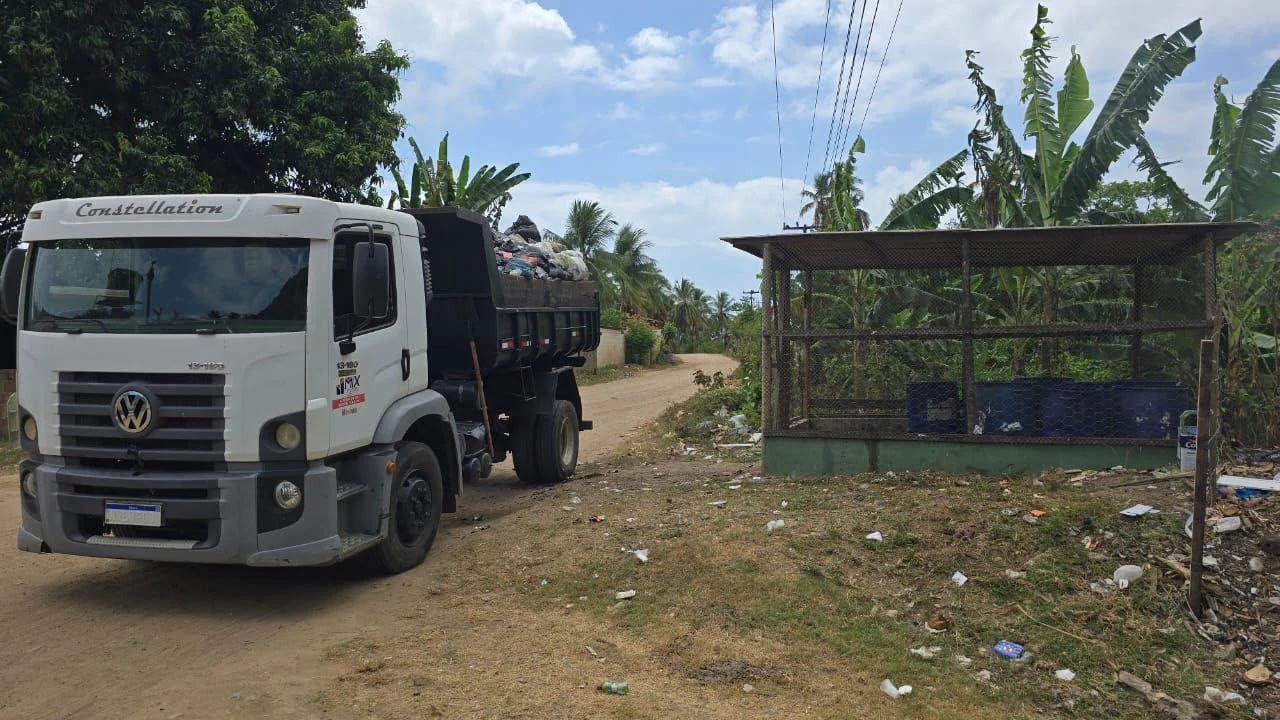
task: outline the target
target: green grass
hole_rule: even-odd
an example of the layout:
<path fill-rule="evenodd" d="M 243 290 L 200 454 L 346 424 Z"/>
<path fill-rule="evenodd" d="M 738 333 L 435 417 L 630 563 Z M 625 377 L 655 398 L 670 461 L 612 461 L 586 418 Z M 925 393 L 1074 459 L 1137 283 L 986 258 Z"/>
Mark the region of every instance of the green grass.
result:
<path fill-rule="evenodd" d="M 614 381 L 632 377 L 639 374 L 643 370 L 642 366 L 631 364 L 617 366 L 610 366 L 600 369 L 594 373 L 587 371 L 577 371 L 576 378 L 579 386 L 585 387 Z"/>

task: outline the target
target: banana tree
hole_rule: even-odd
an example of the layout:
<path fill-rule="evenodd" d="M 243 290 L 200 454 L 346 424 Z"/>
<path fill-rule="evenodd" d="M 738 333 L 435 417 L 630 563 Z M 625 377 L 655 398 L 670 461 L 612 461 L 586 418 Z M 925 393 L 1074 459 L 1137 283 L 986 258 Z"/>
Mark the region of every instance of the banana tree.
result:
<path fill-rule="evenodd" d="M 456 173 L 448 157 L 448 132 L 439 144 L 436 158 L 424 157 L 415 139 L 409 138 L 409 143 L 415 155 L 408 186 L 397 168 L 392 168 L 391 172 L 397 186 L 388 203 L 388 207 L 403 208 L 458 206 L 486 215 L 492 224 L 498 225 L 503 207 L 510 198 L 510 190 L 530 177 L 530 173 L 515 174 L 520 163 L 513 163 L 500 170 L 495 166 L 483 165 L 472 175 L 470 157 L 465 155 Z"/>
<path fill-rule="evenodd" d="M 846 159 L 835 164 L 831 172 L 831 194 L 829 212 L 824 230 L 859 231 L 869 229 L 871 225 L 868 213 L 859 206 L 865 197 L 861 188 L 861 181 L 856 175 L 856 154 L 865 153 L 865 140 L 859 135 L 850 146 Z"/>
<path fill-rule="evenodd" d="M 1212 157 L 1206 172 L 1205 183 L 1212 184 L 1207 200 L 1213 203 L 1212 212 L 1215 220 L 1255 219 L 1266 220 L 1280 214 L 1280 144 L 1276 144 L 1276 129 L 1280 114 L 1280 58 L 1270 68 L 1242 106 L 1236 106 L 1227 100 L 1221 88 L 1228 80 L 1219 76 L 1214 86 L 1216 109 L 1212 125 L 1209 153 Z"/>
<path fill-rule="evenodd" d="M 973 203 L 973 192 L 961 182 L 970 152 L 966 149 L 949 158 L 929 173 L 910 190 L 894 198 L 888 213 L 879 226 L 879 230 L 922 229 L 936 228 L 944 216 L 951 210 L 958 210 Z"/>

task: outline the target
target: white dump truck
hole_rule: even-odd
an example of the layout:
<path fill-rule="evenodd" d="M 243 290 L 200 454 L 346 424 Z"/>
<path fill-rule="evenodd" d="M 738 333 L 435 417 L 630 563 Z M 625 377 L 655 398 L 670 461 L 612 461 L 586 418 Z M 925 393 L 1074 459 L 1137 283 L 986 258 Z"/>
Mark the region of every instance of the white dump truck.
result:
<path fill-rule="evenodd" d="M 9 254 L 0 273 L 3 313 L 18 326 L 19 427 L 27 458 L 20 465 L 22 523 L 17 544 L 24 551 L 149 560 L 282 566 L 325 565 L 360 554 L 385 571 L 400 572 L 421 562 L 434 540 L 442 512 L 455 512 L 466 483 L 488 475 L 493 464 L 512 454 L 519 477 L 528 483 L 563 482 L 575 472 L 583 409 L 572 370 L 599 341 L 599 299 L 592 283 L 517 278 L 497 271 L 492 228 L 476 213 L 452 208 L 399 211 L 286 195 L 198 195 L 63 199 L 37 204 L 26 218 L 21 245 Z"/>

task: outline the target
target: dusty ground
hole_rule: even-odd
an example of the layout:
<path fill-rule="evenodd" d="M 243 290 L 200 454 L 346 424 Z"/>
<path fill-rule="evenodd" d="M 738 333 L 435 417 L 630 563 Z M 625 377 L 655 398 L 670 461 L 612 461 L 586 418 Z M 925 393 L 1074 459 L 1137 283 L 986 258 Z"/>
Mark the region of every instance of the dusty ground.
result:
<path fill-rule="evenodd" d="M 468 489 L 460 514 L 446 517 L 438 540 L 425 565 L 395 578 L 372 578 L 349 567 L 288 571 L 228 567 L 178 566 L 18 553 L 13 544 L 18 516 L 17 482 L 11 477 L 0 480 L 0 538 L 7 538 L 0 556 L 0 718 L 202 718 L 431 716 L 433 706 L 448 716 L 563 716 L 575 702 L 558 709 L 557 698 L 594 697 L 577 686 L 594 681 L 598 668 L 568 657 L 582 649 L 560 641 L 592 629 L 564 625 L 583 622 L 498 602 L 505 585 L 503 577 L 477 576 L 473 568 L 537 562 L 531 550 L 569 514 L 559 508 L 570 489 L 527 489 L 503 466 L 488 481 Z M 682 365 L 583 389 L 584 405 L 596 429 L 583 439 L 583 462 L 606 457 L 669 404 L 693 394 L 692 372 L 728 370 L 733 362 L 718 355 L 689 355 Z M 666 691 L 660 703 L 650 696 L 661 691 L 651 686 L 626 701 L 644 716 L 698 708 L 706 694 Z M 351 673 L 349 654 L 363 664 L 355 674 L 375 686 L 392 666 L 400 673 L 396 703 L 355 697 L 344 678 Z M 378 643 L 407 637 L 440 650 L 420 662 L 377 653 Z"/>

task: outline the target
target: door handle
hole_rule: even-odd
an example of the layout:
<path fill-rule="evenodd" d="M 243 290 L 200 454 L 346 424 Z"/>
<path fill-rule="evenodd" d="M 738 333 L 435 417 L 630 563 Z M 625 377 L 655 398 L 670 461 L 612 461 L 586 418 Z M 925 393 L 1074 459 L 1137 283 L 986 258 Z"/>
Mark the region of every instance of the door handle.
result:
<path fill-rule="evenodd" d="M 401 362 L 402 380 L 407 381 L 410 376 L 410 353 L 408 349 L 402 349 Z"/>

